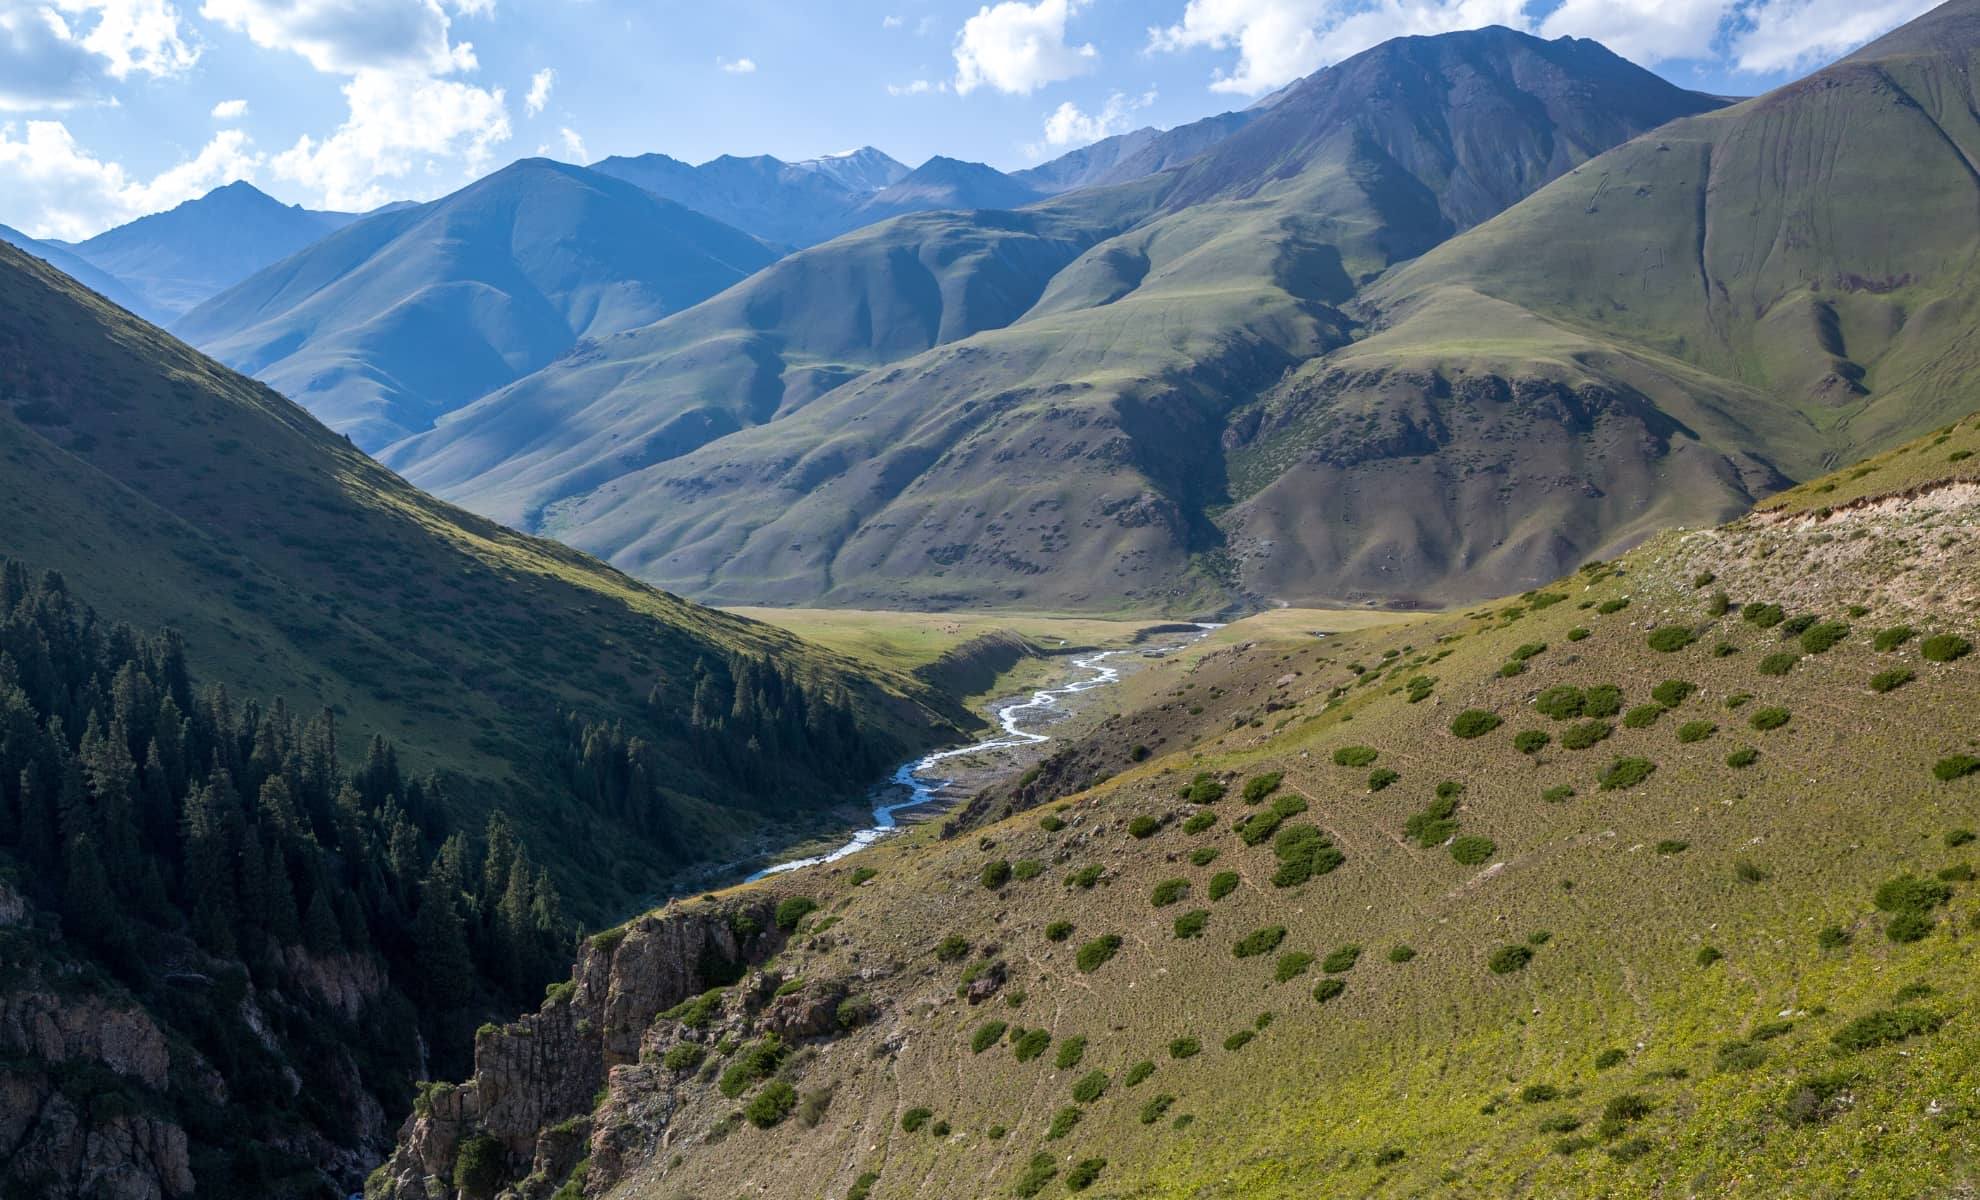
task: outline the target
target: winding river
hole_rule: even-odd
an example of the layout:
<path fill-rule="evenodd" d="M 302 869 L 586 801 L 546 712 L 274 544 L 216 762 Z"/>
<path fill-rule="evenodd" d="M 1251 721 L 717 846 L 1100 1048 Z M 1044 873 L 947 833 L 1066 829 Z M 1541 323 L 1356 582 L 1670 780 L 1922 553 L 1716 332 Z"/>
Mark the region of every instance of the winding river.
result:
<path fill-rule="evenodd" d="M 993 716 L 1002 731 L 965 746 L 934 752 L 899 766 L 891 778 L 890 796 L 905 788 L 907 798 L 877 806 L 873 811 L 873 824 L 855 832 L 847 842 L 827 853 L 778 863 L 748 876 L 748 882 L 809 866 L 836 861 L 876 843 L 901 827 L 896 814 L 928 804 L 954 780 L 934 773 L 945 760 L 986 751 L 1031 746 L 1051 740 L 1046 734 L 1023 728 L 1024 723 L 1041 717 L 1056 718 L 1065 712 L 1060 702 L 1075 695 L 1116 684 L 1122 677 L 1120 669 L 1108 664 L 1108 660 L 1126 655 L 1161 658 L 1194 644 L 1221 626 L 1198 623 L 1197 630 L 1171 645 L 1153 648 L 1100 651 L 1072 659 L 1072 666 L 1089 674 L 1058 686 L 1034 691 L 1028 698 L 995 707 Z"/>

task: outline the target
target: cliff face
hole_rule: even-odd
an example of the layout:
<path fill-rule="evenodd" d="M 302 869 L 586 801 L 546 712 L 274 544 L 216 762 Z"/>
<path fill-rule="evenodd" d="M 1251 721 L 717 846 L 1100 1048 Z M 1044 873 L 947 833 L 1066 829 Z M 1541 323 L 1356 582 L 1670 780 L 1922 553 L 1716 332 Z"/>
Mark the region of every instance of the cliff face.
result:
<path fill-rule="evenodd" d="M 484 1026 L 476 1038 L 474 1074 L 461 1085 L 429 1084 L 401 1131 L 397 1148 L 366 1184 L 370 1200 L 425 1200 L 435 1196 L 536 1198 L 579 1194 L 569 1177 L 581 1162 L 596 1187 L 612 1176 L 639 1138 L 638 1123 L 652 1124 L 653 1112 L 618 1101 L 614 1120 L 592 1120 L 606 1094 L 639 1078 L 638 1064 L 655 1053 L 647 1035 L 654 1016 L 715 987 L 736 982 L 746 968 L 781 945 L 767 898 L 745 904 L 697 905 L 645 916 L 583 943 L 570 982 L 554 986 L 539 1010 L 505 1026 Z M 815 1013 L 805 1018 L 786 1016 L 793 1029 L 818 1020 Z"/>

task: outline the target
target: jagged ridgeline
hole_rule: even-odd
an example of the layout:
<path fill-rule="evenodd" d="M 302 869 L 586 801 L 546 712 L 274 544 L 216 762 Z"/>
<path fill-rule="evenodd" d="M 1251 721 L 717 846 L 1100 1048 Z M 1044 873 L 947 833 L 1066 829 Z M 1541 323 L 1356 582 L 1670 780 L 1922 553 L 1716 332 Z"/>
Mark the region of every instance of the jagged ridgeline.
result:
<path fill-rule="evenodd" d="M 367 1194 L 374 1200 L 729 1197 L 1230 1200 L 1378 1197 L 1957 1196 L 1977 1184 L 1980 984 L 1971 963 L 1980 924 L 1980 747 L 1969 717 L 1980 669 L 1980 417 L 1967 417 L 1908 445 L 1792 490 L 1727 526 L 1664 532 L 1636 551 L 1489 604 L 1324 638 L 1268 613 L 1146 668 L 1127 689 L 1140 700 L 945 833 L 927 827 L 844 860 L 661 909 L 586 942 L 572 976 L 536 1011 L 481 1036 L 473 1075 L 429 1090 Z"/>
<path fill-rule="evenodd" d="M 472 841 L 450 825 L 446 783 L 406 776 L 390 743 L 375 735 L 358 764 L 343 764 L 333 716 L 299 717 L 282 702 L 236 701 L 220 684 L 195 689 L 182 639 L 101 620 L 54 575 L 0 560 L 0 1050 L 8 1094 L 0 1109 L 6 1195 L 329 1195 L 326 1174 L 376 1152 L 418 1073 L 464 1059 L 476 1013 L 536 996 L 567 954 L 569 930 L 555 886 L 498 810 Z"/>

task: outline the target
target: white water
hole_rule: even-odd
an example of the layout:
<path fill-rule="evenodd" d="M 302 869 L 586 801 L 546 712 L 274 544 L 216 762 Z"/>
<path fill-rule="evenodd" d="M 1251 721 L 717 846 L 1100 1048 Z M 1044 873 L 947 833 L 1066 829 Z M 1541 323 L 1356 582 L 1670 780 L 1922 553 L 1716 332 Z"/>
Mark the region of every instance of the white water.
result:
<path fill-rule="evenodd" d="M 1033 745 L 1051 740 L 1047 735 L 1019 728 L 1025 714 L 1057 715 L 1061 699 L 1119 682 L 1121 672 L 1105 663 L 1107 659 L 1136 652 L 1144 657 L 1161 657 L 1196 643 L 1220 625 L 1198 624 L 1199 632 L 1174 645 L 1155 649 L 1103 651 L 1073 660 L 1073 666 L 1093 674 L 1062 685 L 1033 692 L 1029 698 L 997 707 L 993 713 L 1003 732 L 963 747 L 934 752 L 900 766 L 891 778 L 892 786 L 909 790 L 908 799 L 875 807 L 873 824 L 854 833 L 849 841 L 828 853 L 779 863 L 748 876 L 748 882 L 813 865 L 837 861 L 872 845 L 900 828 L 895 813 L 926 805 L 953 780 L 928 774 L 944 760 L 987 751 Z"/>

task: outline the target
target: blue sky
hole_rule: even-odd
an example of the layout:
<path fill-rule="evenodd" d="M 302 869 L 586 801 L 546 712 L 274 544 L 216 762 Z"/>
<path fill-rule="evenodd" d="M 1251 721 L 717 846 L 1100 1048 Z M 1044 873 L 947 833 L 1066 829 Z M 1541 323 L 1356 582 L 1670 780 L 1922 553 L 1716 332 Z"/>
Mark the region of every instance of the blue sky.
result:
<path fill-rule="evenodd" d="M 76 239 L 243 177 L 285 201 L 347 210 L 439 195 L 515 158 L 540 153 L 572 161 L 658 150 L 696 163 L 725 152 L 801 158 L 872 143 L 912 166 L 936 152 L 1016 169 L 1128 127 L 1168 126 L 1250 103 L 1271 89 L 1389 37 L 1505 23 L 1545 36 L 1591 36 L 1684 86 L 1752 95 L 1807 71 L 1931 7 L 1921 0 L 999 0 L 285 0 L 0 0 L 0 221 L 35 235 Z"/>

